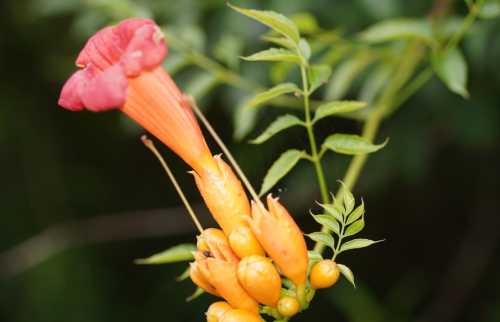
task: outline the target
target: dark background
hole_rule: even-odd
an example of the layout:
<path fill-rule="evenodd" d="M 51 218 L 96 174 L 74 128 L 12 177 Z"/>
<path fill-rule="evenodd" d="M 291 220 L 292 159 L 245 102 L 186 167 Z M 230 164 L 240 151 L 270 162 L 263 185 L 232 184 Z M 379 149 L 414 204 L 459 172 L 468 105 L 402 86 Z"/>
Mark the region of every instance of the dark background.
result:
<path fill-rule="evenodd" d="M 187 304 L 184 300 L 195 289 L 190 281 L 178 283 L 174 280 L 186 267 L 185 263 L 151 267 L 134 265 L 132 261 L 182 242 L 192 242 L 196 233 L 174 191 L 156 161 L 138 140 L 142 131 L 117 112 L 97 114 L 67 112 L 56 105 L 62 83 L 74 69 L 73 61 L 86 38 L 100 27 L 132 12 L 150 14 L 161 23 L 200 27 L 206 37 L 202 46 L 210 57 L 212 47 L 224 32 L 245 38 L 244 53 L 250 53 L 263 46 L 258 37 L 264 30 L 231 11 L 222 1 L 155 1 L 3 0 L 0 5 L 0 279 L 0 322 L 199 321 L 212 298 L 206 295 Z M 359 284 L 355 291 L 344 281 L 329 290 L 321 291 L 310 309 L 295 321 L 351 321 L 500 322 L 499 185 L 500 139 L 500 24 L 499 19 L 477 22 L 462 44 L 469 66 L 469 100 L 450 93 L 435 77 L 382 126 L 379 138 L 391 137 L 388 146 L 370 158 L 355 189 L 356 196 L 363 196 L 368 209 L 365 235 L 386 242 L 340 258 L 354 270 Z M 422 17 L 431 9 L 433 1 L 371 0 L 333 1 L 277 0 L 238 2 L 244 6 L 271 9 L 288 14 L 305 11 L 315 14 L 323 28 L 339 27 L 352 34 L 381 19 L 400 16 Z M 219 85 L 201 100 L 209 118 L 231 148 L 256 187 L 270 165 L 285 148 L 307 145 L 302 132 L 294 130 L 257 147 L 233 139 L 233 89 Z M 303 164 L 273 190 L 292 209 L 304 232 L 318 229 L 307 213 L 319 196 L 311 167 Z M 194 205 L 201 203 L 185 165 L 164 149 L 167 158 Z M 338 187 L 333 182 L 341 178 L 349 158 L 333 156 L 325 162 L 331 189 Z M 334 119 L 321 126 L 318 136 L 325 137 L 333 128 L 358 133 L 361 125 L 353 121 Z M 240 63 L 243 76 L 260 80 L 267 67 Z M 283 110 L 270 108 L 261 114 L 252 138 Z M 450 5 L 451 14 L 464 15 L 467 9 L 460 0 Z M 175 76 L 182 88 L 188 87 L 186 74 Z M 202 205 L 198 207 L 205 223 L 211 223 Z"/>

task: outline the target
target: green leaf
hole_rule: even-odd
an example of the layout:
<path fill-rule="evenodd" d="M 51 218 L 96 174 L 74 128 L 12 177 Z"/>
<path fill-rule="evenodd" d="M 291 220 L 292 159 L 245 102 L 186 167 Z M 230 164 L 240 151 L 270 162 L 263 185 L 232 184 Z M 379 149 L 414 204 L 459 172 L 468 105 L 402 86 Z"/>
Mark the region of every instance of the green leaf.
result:
<path fill-rule="evenodd" d="M 298 45 L 301 56 L 304 57 L 305 61 L 308 61 L 311 55 L 311 48 L 308 42 L 303 38 L 301 38 Z"/>
<path fill-rule="evenodd" d="M 337 267 L 338 267 L 341 273 L 353 286 L 354 287 L 356 287 L 355 282 L 354 275 L 350 268 L 345 265 L 337 263 Z"/>
<path fill-rule="evenodd" d="M 371 43 L 378 43 L 406 39 L 419 39 L 433 45 L 434 41 L 431 24 L 428 19 L 415 19 L 399 18 L 397 19 L 387 20 L 374 24 L 360 34 L 360 38 L 365 41 Z"/>
<path fill-rule="evenodd" d="M 464 56 L 458 48 L 453 48 L 434 55 L 432 60 L 433 66 L 437 74 L 440 78 L 451 91 L 465 98 L 469 96 L 466 86 L 467 80 L 467 65 Z"/>
<path fill-rule="evenodd" d="M 325 244 L 326 245 L 333 249 L 334 249 L 335 245 L 335 242 L 333 238 L 330 234 L 322 232 L 315 232 L 313 233 L 305 235 L 307 236 L 312 240 L 316 242 Z"/>
<path fill-rule="evenodd" d="M 315 16 L 310 13 L 306 12 L 299 12 L 301 13 L 293 14 L 290 18 L 297 26 L 300 32 L 306 34 L 313 34 L 318 32 L 322 30 L 321 29 L 315 17 Z"/>
<path fill-rule="evenodd" d="M 205 72 L 200 72 L 193 75 L 193 77 L 189 80 L 184 88 L 185 92 L 197 99 L 199 99 L 206 95 L 211 90 L 219 84 L 219 82 L 217 78 L 214 74 Z"/>
<path fill-rule="evenodd" d="M 353 112 L 366 107 L 367 104 L 365 102 L 353 101 L 333 101 L 321 105 L 316 109 L 315 114 L 313 120 L 313 124 L 323 118 L 338 114 L 347 113 Z"/>
<path fill-rule="evenodd" d="M 214 56 L 219 60 L 226 64 L 233 69 L 238 69 L 240 61 L 239 57 L 242 53 L 245 44 L 243 39 L 233 34 L 223 34 L 223 35 L 216 44 L 213 49 Z"/>
<path fill-rule="evenodd" d="M 378 66 L 365 78 L 362 86 L 359 93 L 359 100 L 367 102 L 374 102 L 377 97 L 381 91 L 392 77 L 393 68 L 394 67 L 386 63 L 383 63 Z"/>
<path fill-rule="evenodd" d="M 348 219 L 346 223 L 348 225 L 359 219 L 360 217 L 364 215 L 365 211 L 365 208 L 363 200 L 361 204 L 361 205 L 356 208 L 348 217 Z"/>
<path fill-rule="evenodd" d="M 352 236 L 360 232 L 364 229 L 365 225 L 365 223 L 364 218 L 360 218 L 362 219 L 356 221 L 349 226 L 346 230 L 345 234 L 344 235 L 345 237 Z"/>
<path fill-rule="evenodd" d="M 323 226 L 327 227 L 328 229 L 338 235 L 340 234 L 340 229 L 339 224 L 332 215 L 312 215 L 315 221 Z"/>
<path fill-rule="evenodd" d="M 186 298 L 186 302 L 189 302 L 197 298 L 206 292 L 202 289 L 198 287 L 193 294 Z"/>
<path fill-rule="evenodd" d="M 277 62 L 272 65 L 269 71 L 271 81 L 275 84 L 281 83 L 284 82 L 290 73 L 296 66 L 297 65 L 286 63 L 288 62 Z"/>
<path fill-rule="evenodd" d="M 325 91 L 325 100 L 338 100 L 345 96 L 352 83 L 361 72 L 373 61 L 374 57 L 366 52 L 363 52 L 359 54 L 349 58 L 341 63 L 334 71 L 333 75 L 330 79 Z"/>
<path fill-rule="evenodd" d="M 185 261 L 190 261 L 194 259 L 192 252 L 196 251 L 196 246 L 193 244 L 180 244 L 157 254 L 155 254 L 147 258 L 141 259 L 136 259 L 134 262 L 137 264 L 149 264 L 153 265 L 158 264 L 164 264 Z"/>
<path fill-rule="evenodd" d="M 342 215 L 342 211 L 335 205 L 329 204 L 321 204 L 319 203 L 320 206 L 327 211 L 327 213 L 333 216 L 333 217 L 337 219 L 337 221 L 342 222 L 344 221 L 344 219 Z"/>
<path fill-rule="evenodd" d="M 303 158 L 306 152 L 293 149 L 285 152 L 275 161 L 268 171 L 264 178 L 262 186 L 259 195 L 262 196 L 267 192 L 292 169 L 297 164 L 299 160 Z"/>
<path fill-rule="evenodd" d="M 280 46 L 286 48 L 290 49 L 294 48 L 295 44 L 287 38 L 270 36 L 262 36 L 262 39 L 269 42 Z"/>
<path fill-rule="evenodd" d="M 296 43 L 298 43 L 300 39 L 299 31 L 296 25 L 289 19 L 283 15 L 272 11 L 263 11 L 251 9 L 246 9 L 228 4 L 228 6 L 240 13 L 258 21 L 263 24 L 271 28 L 277 32 L 283 35 Z"/>
<path fill-rule="evenodd" d="M 341 246 L 340 251 L 341 252 L 348 251 L 348 250 L 364 248 L 380 242 L 382 242 L 382 240 L 376 241 L 372 241 L 374 240 L 359 238 L 361 239 L 354 239 L 346 242 Z"/>
<path fill-rule="evenodd" d="M 318 88 L 326 83 L 331 75 L 332 71 L 331 67 L 328 65 L 313 65 L 308 69 L 309 75 L 309 93 L 312 93 Z"/>
<path fill-rule="evenodd" d="M 245 99 L 241 104 L 238 104 L 235 113 L 233 114 L 234 130 L 233 136 L 236 141 L 240 141 L 248 135 L 255 126 L 259 110 L 258 109 L 250 108 L 246 107 L 245 105 L 248 100 L 249 99 Z"/>
<path fill-rule="evenodd" d="M 485 19 L 491 19 L 496 18 L 500 16 L 500 1 L 496 0 L 487 0 L 482 6 L 480 11 L 479 13 L 479 17 Z"/>
<path fill-rule="evenodd" d="M 260 105 L 272 99 L 285 94 L 300 91 L 300 90 L 295 84 L 291 83 L 284 83 L 275 86 L 263 92 L 257 94 L 246 102 L 245 107 L 248 108 L 252 108 Z"/>
<path fill-rule="evenodd" d="M 345 213 L 346 215 L 351 213 L 354 208 L 355 203 L 355 199 L 352 193 L 344 183 L 340 181 L 341 184 L 343 188 L 343 196 L 342 194 L 343 200 L 343 204 L 345 211 Z"/>
<path fill-rule="evenodd" d="M 292 63 L 301 64 L 302 60 L 298 55 L 289 50 L 281 48 L 272 48 L 265 50 L 261 51 L 249 56 L 243 57 L 241 58 L 248 61 L 267 61 L 288 62 Z"/>
<path fill-rule="evenodd" d="M 274 122 L 269 125 L 263 133 L 249 143 L 256 144 L 260 144 L 266 141 L 273 136 L 279 132 L 291 127 L 301 125 L 302 127 L 305 123 L 294 115 L 287 114 L 277 118 Z"/>
<path fill-rule="evenodd" d="M 382 148 L 387 144 L 388 140 L 380 144 L 373 144 L 368 141 L 362 137 L 358 135 L 344 134 L 337 134 L 329 135 L 323 144 L 323 147 L 334 151 L 338 153 L 350 155 L 359 155 L 376 152 Z"/>

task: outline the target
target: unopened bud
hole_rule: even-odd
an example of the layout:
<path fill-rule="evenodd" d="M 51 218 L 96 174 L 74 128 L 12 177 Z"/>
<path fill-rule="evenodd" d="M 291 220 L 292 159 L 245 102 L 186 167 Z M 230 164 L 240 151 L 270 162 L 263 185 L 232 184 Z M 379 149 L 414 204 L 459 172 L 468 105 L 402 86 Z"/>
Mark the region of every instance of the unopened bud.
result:
<path fill-rule="evenodd" d="M 244 225 L 241 225 L 232 231 L 229 236 L 229 243 L 232 249 L 240 259 L 248 256 L 255 255 L 265 256 L 265 253 L 262 247 L 249 227 Z"/>

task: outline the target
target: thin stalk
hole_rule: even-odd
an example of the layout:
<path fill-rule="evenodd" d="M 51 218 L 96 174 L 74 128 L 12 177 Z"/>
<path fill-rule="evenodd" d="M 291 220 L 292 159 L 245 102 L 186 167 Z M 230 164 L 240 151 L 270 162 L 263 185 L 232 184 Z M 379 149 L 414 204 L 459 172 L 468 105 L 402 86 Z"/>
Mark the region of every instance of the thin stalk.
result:
<path fill-rule="evenodd" d="M 229 150 L 225 144 L 217 133 L 206 118 L 203 113 L 198 106 L 194 98 L 189 98 L 191 107 L 192 107 L 198 117 L 202 122 L 210 134 L 226 156 L 238 175 L 249 192 L 254 200 L 260 204 L 261 204 L 260 199 L 250 182 Z"/>
<path fill-rule="evenodd" d="M 195 213 L 182 190 L 171 170 L 164 159 L 156 148 L 153 142 L 144 135 L 141 138 L 143 143 L 156 157 L 162 166 L 175 188 L 177 192 L 188 212 L 196 227 L 201 234 L 203 232 L 203 228 L 198 219 Z"/>
<path fill-rule="evenodd" d="M 324 172 L 319 155 L 316 140 L 314 133 L 313 125 L 311 117 L 309 94 L 310 96 L 309 89 L 306 67 L 302 64 L 300 68 L 301 69 L 301 73 L 303 88 L 304 105 L 305 121 L 305 128 L 306 126 L 311 152 L 311 157 L 310 161 L 314 164 L 315 171 L 320 189 L 322 201 L 324 203 L 329 203 L 329 198 L 328 187 L 325 178 Z"/>
<path fill-rule="evenodd" d="M 465 18 L 460 28 L 452 37 L 446 47 L 446 51 L 456 47 L 459 42 L 470 28 L 476 19 L 484 3 L 484 0 L 478 0 L 470 6 L 470 10 L 468 14 Z"/>

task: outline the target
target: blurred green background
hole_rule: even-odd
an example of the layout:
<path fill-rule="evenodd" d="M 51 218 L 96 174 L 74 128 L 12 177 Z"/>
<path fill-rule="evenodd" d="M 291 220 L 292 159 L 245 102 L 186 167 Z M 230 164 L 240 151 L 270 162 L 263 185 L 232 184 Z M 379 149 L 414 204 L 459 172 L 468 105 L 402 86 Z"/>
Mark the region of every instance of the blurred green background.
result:
<path fill-rule="evenodd" d="M 118 113 L 71 113 L 56 106 L 59 90 L 74 68 L 73 62 L 85 39 L 103 26 L 130 15 L 153 17 L 203 53 L 264 86 L 269 86 L 269 65 L 237 61 L 237 57 L 265 47 L 259 37 L 266 29 L 229 9 L 222 0 L 146 0 L 133 2 L 122 0 L 5 0 L 0 3 L 0 176 L 2 183 L 0 198 L 0 322 L 203 321 L 205 309 L 214 299 L 207 295 L 188 303 L 184 300 L 195 289 L 190 281 L 178 282 L 174 280 L 186 267 L 185 263 L 163 266 L 136 266 L 133 260 L 194 239 L 195 232 L 174 191 L 156 161 L 138 140 L 143 131 Z M 354 290 L 344 281 L 329 290 L 321 291 L 310 309 L 293 321 L 348 321 L 489 322 L 500 321 L 499 183 L 500 175 L 500 20 L 478 20 L 461 45 L 468 63 L 470 99 L 465 100 L 449 91 L 435 77 L 383 124 L 378 140 L 390 137 L 388 146 L 371 157 L 354 191 L 367 202 L 367 237 L 387 240 L 371 248 L 340 257 L 356 274 L 359 286 Z M 200 97 L 209 119 L 230 146 L 255 185 L 259 186 L 268 166 L 288 147 L 307 146 L 304 133 L 294 130 L 259 146 L 246 143 L 284 110 L 270 107 L 261 109 L 253 125 L 249 116 L 237 117 L 236 102 L 249 93 L 218 83 L 215 78 L 186 62 L 182 54 L 173 49 L 165 64 L 183 89 Z M 464 16 L 467 11 L 464 1 L 342 0 L 234 1 L 246 7 L 276 10 L 288 15 L 304 12 L 312 13 L 324 29 L 339 29 L 349 36 L 376 22 L 391 17 L 424 17 L 437 3 L 449 7 L 448 16 Z M 319 196 L 311 167 L 303 163 L 273 190 L 291 209 L 305 232 L 319 229 L 307 213 Z M 212 224 L 184 164 L 163 148 L 177 175 L 207 225 Z M 349 158 L 332 156 L 325 162 L 331 189 L 337 188 Z M 332 129 L 358 133 L 361 125 L 352 120 L 333 119 L 321 125 L 318 137 L 325 137 Z M 345 97 L 356 99 L 356 82 Z M 239 140 L 244 132 L 249 128 L 250 134 Z"/>

